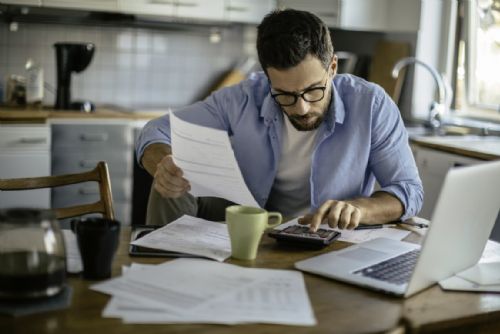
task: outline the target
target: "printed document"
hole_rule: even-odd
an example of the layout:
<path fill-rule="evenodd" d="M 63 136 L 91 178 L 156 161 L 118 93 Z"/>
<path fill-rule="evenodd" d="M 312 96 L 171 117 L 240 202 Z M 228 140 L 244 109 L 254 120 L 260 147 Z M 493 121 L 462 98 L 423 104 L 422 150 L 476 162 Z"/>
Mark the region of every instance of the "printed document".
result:
<path fill-rule="evenodd" d="M 227 324 L 250 323 L 270 323 L 309 326 L 316 325 L 316 320 L 307 293 L 302 273 L 296 271 L 250 268 L 245 268 L 234 265 L 198 259 L 178 259 L 155 266 L 132 266 L 120 277 L 92 285 L 90 289 L 109 294 L 113 296 L 103 312 L 103 317 L 118 317 L 127 323 L 210 323 Z"/>
<path fill-rule="evenodd" d="M 353 243 L 360 243 L 371 240 L 376 238 L 383 237 L 395 240 L 401 240 L 407 236 L 411 231 L 397 229 L 388 227 L 374 229 L 352 230 L 332 229 L 327 225 L 323 224 L 319 226 L 321 229 L 332 230 L 336 231 L 341 233 L 341 236 L 336 240 L 343 241 Z M 290 226 L 294 225 L 298 225 L 298 221 L 299 217 L 289 221 L 274 228 L 274 229 L 278 230 L 282 230 Z"/>
<path fill-rule="evenodd" d="M 130 243 L 131 244 L 144 247 L 184 253 L 209 258 L 221 262 L 231 256 L 231 248 L 227 225 L 223 223 L 214 222 L 186 215 L 184 215 L 173 222 L 162 227 Z"/>
<path fill-rule="evenodd" d="M 230 143 L 229 137 L 226 131 L 200 126 L 182 120 L 173 113 L 170 113 L 172 154 L 176 165 L 182 169 L 185 177 L 191 184 L 191 194 L 195 196 L 209 196 L 223 198 L 239 204 L 260 207 L 256 201 L 245 183 Z"/>

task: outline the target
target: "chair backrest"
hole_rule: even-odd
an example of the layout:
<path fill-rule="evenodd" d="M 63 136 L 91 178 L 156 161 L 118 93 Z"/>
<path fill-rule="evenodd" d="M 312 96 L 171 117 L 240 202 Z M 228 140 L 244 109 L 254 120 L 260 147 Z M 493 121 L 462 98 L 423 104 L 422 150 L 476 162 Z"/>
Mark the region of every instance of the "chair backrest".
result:
<path fill-rule="evenodd" d="M 98 182 L 99 188 L 99 193 L 100 197 L 98 201 L 94 203 L 78 205 L 62 208 L 54 208 L 57 219 L 69 218 L 86 214 L 94 213 L 98 213 L 102 214 L 104 218 L 114 219 L 114 213 L 110 179 L 107 164 L 101 160 L 93 170 L 80 173 L 51 176 L 26 178 L 6 179 L 0 179 L 0 190 L 5 191 L 24 190 L 46 188 L 51 188 L 92 181 Z"/>

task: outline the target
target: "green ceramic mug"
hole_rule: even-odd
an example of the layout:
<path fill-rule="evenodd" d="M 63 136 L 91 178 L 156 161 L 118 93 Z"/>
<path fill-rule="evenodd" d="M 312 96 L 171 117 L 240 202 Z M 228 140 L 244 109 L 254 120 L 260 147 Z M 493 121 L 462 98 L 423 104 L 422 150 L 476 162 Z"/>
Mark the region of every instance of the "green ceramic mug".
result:
<path fill-rule="evenodd" d="M 258 247 L 262 236 L 265 230 L 279 225 L 282 221 L 282 217 L 280 213 L 276 212 L 268 212 L 261 208 L 245 206 L 235 205 L 226 208 L 226 221 L 231 242 L 231 254 L 233 258 L 244 260 L 252 260 L 256 258 Z M 272 218 L 276 220 L 272 223 L 268 222 Z"/>

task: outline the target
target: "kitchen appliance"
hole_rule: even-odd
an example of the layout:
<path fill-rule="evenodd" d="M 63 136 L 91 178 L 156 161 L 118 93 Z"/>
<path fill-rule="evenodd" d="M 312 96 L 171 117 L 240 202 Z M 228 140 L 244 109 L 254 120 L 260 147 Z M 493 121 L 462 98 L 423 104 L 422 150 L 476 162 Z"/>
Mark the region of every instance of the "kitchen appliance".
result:
<path fill-rule="evenodd" d="M 22 208 L 0 209 L 0 299 L 23 299 L 53 296 L 60 292 L 66 284 L 66 263 L 64 243 L 62 233 L 53 211 L 42 209 Z"/>
<path fill-rule="evenodd" d="M 95 49 L 95 45 L 91 43 L 55 43 L 57 72 L 57 88 L 55 109 L 76 110 L 87 112 L 95 111 L 94 105 L 88 101 L 71 101 L 71 76 L 72 72 L 79 73 L 86 69 L 90 63 L 94 54 Z"/>

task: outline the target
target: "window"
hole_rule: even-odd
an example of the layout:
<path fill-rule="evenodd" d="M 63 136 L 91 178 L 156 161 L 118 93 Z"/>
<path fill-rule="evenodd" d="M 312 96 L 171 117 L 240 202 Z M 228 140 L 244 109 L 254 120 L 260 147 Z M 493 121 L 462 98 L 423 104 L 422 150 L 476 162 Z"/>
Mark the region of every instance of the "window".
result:
<path fill-rule="evenodd" d="M 496 118 L 500 113 L 500 0 L 460 0 L 459 5 L 457 25 L 459 40 L 456 46 L 457 53 L 456 58 L 455 89 L 456 93 L 455 100 L 455 109 L 462 110 L 474 111 L 477 116 Z"/>

